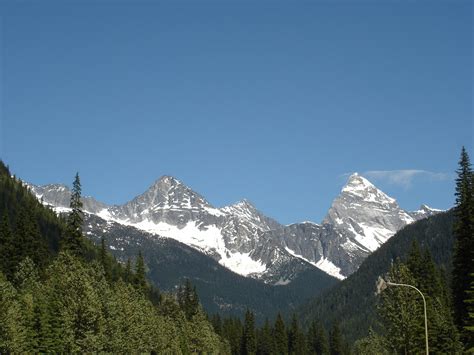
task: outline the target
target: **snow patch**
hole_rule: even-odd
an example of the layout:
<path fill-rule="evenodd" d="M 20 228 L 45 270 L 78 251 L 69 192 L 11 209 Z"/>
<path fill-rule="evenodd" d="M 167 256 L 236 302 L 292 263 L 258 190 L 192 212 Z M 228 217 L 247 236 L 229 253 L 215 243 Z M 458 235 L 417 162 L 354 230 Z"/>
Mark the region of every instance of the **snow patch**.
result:
<path fill-rule="evenodd" d="M 341 269 L 335 265 L 330 261 L 328 259 L 324 258 L 321 259 L 317 262 L 316 263 L 309 260 L 301 255 L 298 254 L 289 248 L 285 246 L 285 250 L 292 255 L 309 263 L 330 275 L 341 280 L 345 279 L 345 276 L 340 273 Z"/>
<path fill-rule="evenodd" d="M 341 280 L 345 279 L 345 276 L 340 273 L 341 269 L 335 265 L 330 261 L 326 258 L 321 258 L 316 264 L 316 266 L 330 275 L 331 275 Z"/>
<path fill-rule="evenodd" d="M 52 207 L 53 211 L 57 214 L 66 213 L 68 213 L 72 211 L 72 209 L 67 207 L 56 207 L 46 204 L 44 205 L 51 207 Z"/>
<path fill-rule="evenodd" d="M 219 228 L 214 225 L 210 225 L 203 228 L 197 223 L 192 221 L 181 227 L 168 224 L 164 222 L 156 223 L 149 220 L 144 220 L 138 223 L 131 223 L 128 221 L 113 219 L 113 221 L 124 225 L 132 226 L 141 230 L 157 235 L 173 239 L 204 252 L 215 252 L 220 256 L 219 263 L 234 272 L 243 276 L 262 273 L 266 270 L 266 266 L 259 261 L 254 260 L 250 257 L 250 253 L 242 253 L 229 251 L 225 245 L 224 239 Z M 112 218 L 107 210 L 102 210 L 98 215 L 103 218 Z"/>
<path fill-rule="evenodd" d="M 363 235 L 356 233 L 355 237 L 356 241 L 368 249 L 372 252 L 376 250 L 392 236 L 394 235 L 394 231 L 387 229 L 388 228 L 369 226 L 365 224 L 361 223 L 359 225 L 363 231 Z"/>
<path fill-rule="evenodd" d="M 292 280 L 280 278 L 277 282 L 274 283 L 275 286 L 283 286 L 289 284 L 291 281 Z"/>

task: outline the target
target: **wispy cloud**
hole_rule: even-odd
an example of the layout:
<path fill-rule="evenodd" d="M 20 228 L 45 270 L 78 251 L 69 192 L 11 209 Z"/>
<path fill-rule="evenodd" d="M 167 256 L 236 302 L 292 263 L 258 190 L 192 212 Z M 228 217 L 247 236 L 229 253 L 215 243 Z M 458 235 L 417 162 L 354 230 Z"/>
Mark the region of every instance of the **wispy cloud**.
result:
<path fill-rule="evenodd" d="M 415 178 L 422 178 L 427 179 L 431 181 L 444 181 L 453 179 L 453 174 L 447 173 L 427 171 L 428 170 L 406 169 L 404 170 L 377 170 L 367 171 L 361 174 L 369 179 L 383 181 L 395 185 L 401 186 L 405 188 L 409 188 L 412 184 Z"/>

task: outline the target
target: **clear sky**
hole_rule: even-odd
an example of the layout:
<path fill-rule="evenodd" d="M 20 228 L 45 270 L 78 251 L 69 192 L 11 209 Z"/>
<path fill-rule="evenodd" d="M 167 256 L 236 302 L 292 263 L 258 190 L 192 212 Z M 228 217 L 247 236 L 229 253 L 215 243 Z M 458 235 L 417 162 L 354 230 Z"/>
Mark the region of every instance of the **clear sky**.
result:
<path fill-rule="evenodd" d="M 471 1 L 249 1 L 245 0 L 207 1 L 3 1 L 0 6 L 1 76 L 0 156 L 18 176 L 33 183 L 71 183 L 76 170 L 80 172 L 84 193 L 108 203 L 123 203 L 145 190 L 156 179 L 165 174 L 177 177 L 219 207 L 246 197 L 267 214 L 285 223 L 309 220 L 320 222 L 351 171 L 363 174 L 407 209 L 416 209 L 422 202 L 437 208 L 449 208 L 453 205 L 454 175 L 462 144 L 466 146 L 473 160 L 473 6 Z"/>

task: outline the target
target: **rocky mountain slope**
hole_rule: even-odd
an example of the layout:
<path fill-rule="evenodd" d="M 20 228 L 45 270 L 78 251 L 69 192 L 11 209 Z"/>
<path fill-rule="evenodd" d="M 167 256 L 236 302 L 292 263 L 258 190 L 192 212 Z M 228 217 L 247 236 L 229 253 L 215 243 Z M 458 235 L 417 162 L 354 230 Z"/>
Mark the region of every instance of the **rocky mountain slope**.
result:
<path fill-rule="evenodd" d="M 90 240 L 100 245 L 103 237 L 113 255 L 123 264 L 129 258 L 133 260 L 141 250 L 146 262 L 148 279 L 161 290 L 172 291 L 186 279 L 190 279 L 192 284 L 196 286 L 201 301 L 207 312 L 212 313 L 218 312 L 222 315 L 231 315 L 244 316 L 246 309 L 252 309 L 255 313 L 258 323 L 263 322 L 266 317 L 273 318 L 279 310 L 293 311 L 309 299 L 336 284 L 338 280 L 296 258 L 286 265 L 287 273 L 293 273 L 291 283 L 274 286 L 255 279 L 238 275 L 220 264 L 213 258 L 191 247 L 170 238 L 163 237 L 129 226 L 100 218 L 96 215 L 86 213 L 84 231 Z"/>
<path fill-rule="evenodd" d="M 172 176 L 162 176 L 147 191 L 122 205 L 109 206 L 90 197 L 84 197 L 84 209 L 89 213 L 111 222 L 133 227 L 158 236 L 171 238 L 196 249 L 212 257 L 223 266 L 240 275 L 259 279 L 272 284 L 287 284 L 306 268 L 317 268 L 341 280 L 354 272 L 365 258 L 405 225 L 438 212 L 425 206 L 412 213 L 404 211 L 396 202 L 360 175 L 354 173 L 332 204 L 327 215 L 321 224 L 306 222 L 284 226 L 263 214 L 246 199 L 233 205 L 217 208 L 212 205 L 202 196 Z M 70 192 L 66 186 L 54 184 L 42 186 L 28 185 L 34 194 L 46 204 L 51 205 L 59 211 L 64 211 L 69 204 Z"/>

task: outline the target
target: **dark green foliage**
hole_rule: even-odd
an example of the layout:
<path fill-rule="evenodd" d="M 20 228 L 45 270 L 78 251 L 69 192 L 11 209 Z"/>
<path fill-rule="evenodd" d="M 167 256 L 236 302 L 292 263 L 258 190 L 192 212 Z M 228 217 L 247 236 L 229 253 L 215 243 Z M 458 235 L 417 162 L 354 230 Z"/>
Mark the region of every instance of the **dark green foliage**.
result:
<path fill-rule="evenodd" d="M 456 189 L 455 221 L 454 230 L 455 240 L 453 258 L 453 273 L 452 284 L 453 300 L 455 321 L 458 328 L 464 334 L 463 328 L 469 320 L 469 316 L 466 302 L 467 296 L 466 292 L 473 280 L 471 276 L 474 272 L 474 198 L 473 173 L 468 154 L 463 146 L 459 163 L 459 169 L 457 170 Z M 467 334 L 462 338 L 467 342 Z"/>
<path fill-rule="evenodd" d="M 342 355 L 345 353 L 344 350 L 344 344 L 341 332 L 338 324 L 336 323 L 335 323 L 332 328 L 329 335 L 329 342 L 330 354 L 333 355 Z"/>
<path fill-rule="evenodd" d="M 177 296 L 178 298 L 178 302 L 185 315 L 188 320 L 192 319 L 192 317 L 198 313 L 200 305 L 199 300 L 198 293 L 197 295 L 196 289 L 191 283 L 189 279 L 185 279 L 185 284 L 179 287 Z"/>
<path fill-rule="evenodd" d="M 423 352 L 425 346 L 424 339 L 424 326 L 423 305 L 419 295 L 415 290 L 405 287 L 388 287 L 382 294 L 382 302 L 380 306 L 381 317 L 387 329 L 386 335 L 392 349 L 397 353 L 414 353 Z M 392 269 L 388 277 L 391 282 L 402 283 L 411 285 L 415 285 L 415 280 L 407 265 L 397 262 Z"/>
<path fill-rule="evenodd" d="M 214 314 L 211 319 L 211 323 L 213 327 L 215 332 L 219 335 L 222 336 L 223 330 L 222 322 L 221 318 L 219 314 Z"/>
<path fill-rule="evenodd" d="M 70 206 L 71 210 L 67 219 L 67 232 L 64 236 L 62 242 L 62 248 L 69 251 L 75 255 L 83 256 L 84 248 L 84 238 L 82 233 L 82 229 L 84 217 L 84 214 L 82 210 L 83 205 L 81 199 L 81 185 L 79 175 L 80 174 L 76 173 L 71 194 Z"/>
<path fill-rule="evenodd" d="M 128 258 L 126 264 L 124 273 L 124 277 L 123 278 L 125 282 L 132 282 L 134 275 L 131 268 L 131 262 L 130 258 Z"/>
<path fill-rule="evenodd" d="M 17 263 L 14 257 L 13 257 L 15 249 L 15 241 L 9 224 L 8 215 L 5 213 L 1 222 L 0 227 L 0 245 L 2 246 L 0 249 L 0 271 L 1 271 L 10 278 L 12 276 Z"/>
<path fill-rule="evenodd" d="M 64 226 L 52 211 L 43 207 L 21 182 L 21 181 L 13 177 L 4 164 L 0 160 L 0 215 L 2 219 L 0 223 L 0 253 L 1 259 L 0 264 L 1 270 L 8 279 L 12 279 L 15 268 L 24 257 L 28 256 L 42 267 L 46 264 L 53 253 L 57 251 L 59 242 Z"/>
<path fill-rule="evenodd" d="M 134 283 L 135 287 L 143 292 L 146 291 L 147 285 L 146 278 L 146 274 L 144 260 L 141 251 L 140 251 L 137 257 L 135 265 L 135 272 Z"/>
<path fill-rule="evenodd" d="M 387 349 L 389 348 L 387 342 L 385 338 L 377 334 L 371 329 L 369 329 L 369 335 L 366 337 L 355 342 L 352 353 L 355 355 L 388 355 L 392 353 Z"/>
<path fill-rule="evenodd" d="M 292 319 L 290 326 L 288 330 L 288 353 L 294 355 L 307 353 L 306 345 L 305 340 L 305 336 L 299 326 L 298 321 L 295 314 L 293 314 Z"/>
<path fill-rule="evenodd" d="M 222 335 L 224 339 L 227 339 L 230 345 L 231 354 L 236 355 L 240 354 L 241 350 L 241 340 L 243 332 L 243 327 L 240 319 L 235 317 L 230 317 L 223 320 L 222 331 Z"/>
<path fill-rule="evenodd" d="M 257 345 L 255 326 L 255 321 L 253 313 L 247 309 L 245 317 L 242 340 L 242 349 L 241 354 L 246 355 L 256 354 Z"/>
<path fill-rule="evenodd" d="M 252 310 L 247 310 L 243 327 L 241 321 L 237 318 L 224 318 L 222 321 L 220 317 L 214 316 L 212 322 L 213 324 L 222 324 L 222 337 L 229 342 L 232 354 L 256 354 L 260 355 L 281 354 L 296 354 L 300 355 L 311 354 L 318 354 L 329 355 L 329 345 L 327 336 L 325 331 L 320 324 L 314 322 L 306 337 L 294 313 L 288 325 L 286 325 L 281 314 L 277 314 L 273 328 L 267 318 L 261 327 L 255 327 L 255 322 Z M 341 354 L 349 354 L 348 345 L 343 341 L 341 336 Z M 220 329 L 218 325 L 214 329 Z"/>
<path fill-rule="evenodd" d="M 262 328 L 257 331 L 257 355 L 267 355 L 276 354 L 275 346 L 275 342 L 272 333 L 272 329 L 267 318 Z"/>
<path fill-rule="evenodd" d="M 307 336 L 307 342 L 308 350 L 310 354 L 323 355 L 329 355 L 329 344 L 325 329 L 321 324 L 321 323 L 313 320 L 309 328 Z"/>
<path fill-rule="evenodd" d="M 465 301 L 467 306 L 469 317 L 464 328 L 467 341 L 466 344 L 466 349 L 472 353 L 474 353 L 474 281 L 472 281 L 469 290 L 465 293 L 467 293 L 467 297 Z M 474 277 L 474 274 L 471 274 L 471 277 Z"/>
<path fill-rule="evenodd" d="M 211 331 L 211 326 L 202 313 L 188 322 L 176 302 L 174 309 L 166 303 L 156 309 L 141 291 L 121 281 L 111 284 L 105 280 L 103 269 L 98 262 L 86 263 L 68 253 L 61 253 L 48 268 L 46 278 L 40 281 L 34 263 L 28 258 L 21 263 L 15 276 L 15 287 L 0 274 L 0 348 L 2 353 L 39 352 L 72 353 L 93 353 L 97 352 L 118 353 L 142 353 L 154 351 L 158 353 L 216 353 L 225 348 L 217 335 Z M 167 296 L 169 303 L 173 303 L 172 298 Z"/>
<path fill-rule="evenodd" d="M 59 245 L 67 239 L 69 229 L 65 220 L 62 216 L 58 217 L 54 211 L 40 204 L 21 181 L 12 176 L 4 164 L 0 160 L 0 215 L 3 219 L 0 223 L 0 254 L 8 256 L 0 261 L 1 270 L 10 281 L 18 264 L 26 257 L 33 260 L 39 269 L 39 275 L 43 273 L 45 268 L 59 251 Z M 98 257 L 99 251 L 87 240 L 82 238 L 80 254 L 87 260 L 91 261 Z M 122 277 L 123 271 L 122 267 L 109 256 L 111 263 L 111 273 L 114 280 Z"/>
<path fill-rule="evenodd" d="M 275 343 L 275 349 L 276 353 L 281 354 L 287 354 L 288 350 L 288 342 L 285 324 L 282 317 L 280 313 L 279 312 L 276 318 L 273 333 L 273 335 Z"/>
<path fill-rule="evenodd" d="M 112 264 L 111 260 L 110 255 L 107 251 L 105 241 L 104 237 L 103 239 L 102 237 L 101 242 L 99 257 L 99 261 L 104 269 L 106 279 L 110 281 L 112 278 L 112 272 L 111 268 L 112 268 L 111 264 Z"/>
<path fill-rule="evenodd" d="M 47 258 L 47 247 L 42 239 L 40 230 L 37 222 L 30 213 L 28 213 L 26 209 L 21 209 L 20 212 L 15 231 L 15 236 L 13 244 L 14 248 L 10 256 L 13 260 L 13 264 L 16 265 L 26 257 L 30 257 L 36 264 L 40 266 L 44 265 Z"/>
<path fill-rule="evenodd" d="M 82 210 L 83 204 L 81 198 L 82 189 L 80 181 L 79 175 L 80 174 L 76 173 L 71 193 L 70 207 L 72 210 L 69 216 L 68 220 L 68 224 L 71 229 L 81 233 L 82 235 L 82 227 L 84 218 L 84 214 Z"/>

